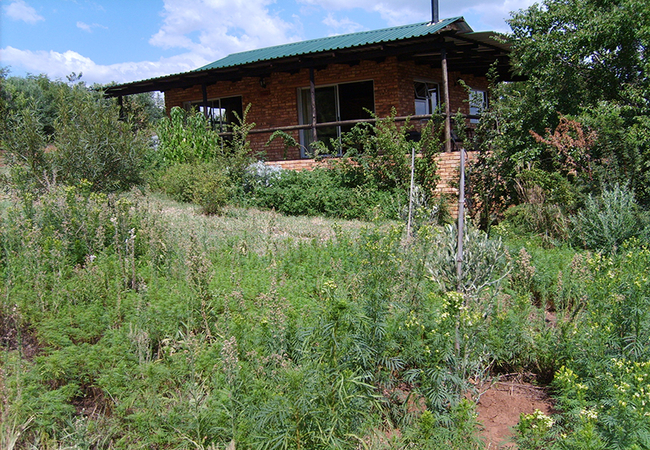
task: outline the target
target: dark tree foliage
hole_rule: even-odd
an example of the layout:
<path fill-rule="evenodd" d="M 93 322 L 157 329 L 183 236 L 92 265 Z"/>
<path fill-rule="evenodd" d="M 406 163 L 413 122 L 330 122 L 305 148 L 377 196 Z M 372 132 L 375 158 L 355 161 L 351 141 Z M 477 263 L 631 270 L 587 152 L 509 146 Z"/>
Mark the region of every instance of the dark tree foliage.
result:
<path fill-rule="evenodd" d="M 477 170 L 475 186 L 480 200 L 486 208 L 482 213 L 482 222 L 487 225 L 508 205 L 523 201 L 518 181 L 521 174 L 531 169 L 561 173 L 571 184 L 578 200 L 584 192 L 599 193 L 605 186 L 617 183 L 629 185 L 642 205 L 650 205 L 650 82 L 649 77 L 650 3 L 643 0 L 545 0 L 526 9 L 514 12 L 510 20 L 513 64 L 516 72 L 526 76 L 529 81 L 495 86 L 490 110 L 485 114 L 477 134 L 481 149 L 494 151 Z M 593 133 L 595 139 L 586 147 L 559 148 L 549 143 L 564 118 L 578 125 L 566 130 L 566 137 L 578 142 L 580 133 Z M 576 170 L 564 164 L 568 156 L 576 162 L 577 154 L 583 154 L 586 170 Z"/>
<path fill-rule="evenodd" d="M 5 115 L 23 110 L 31 104 L 37 112 L 39 118 L 42 125 L 42 132 L 49 136 L 54 135 L 54 122 L 56 118 L 57 102 L 57 97 L 62 89 L 69 88 L 66 84 L 59 80 L 51 80 L 45 75 L 28 75 L 24 77 L 9 76 L 9 70 L 3 69 L 3 78 L 1 90 L 5 108 L 6 108 Z"/>

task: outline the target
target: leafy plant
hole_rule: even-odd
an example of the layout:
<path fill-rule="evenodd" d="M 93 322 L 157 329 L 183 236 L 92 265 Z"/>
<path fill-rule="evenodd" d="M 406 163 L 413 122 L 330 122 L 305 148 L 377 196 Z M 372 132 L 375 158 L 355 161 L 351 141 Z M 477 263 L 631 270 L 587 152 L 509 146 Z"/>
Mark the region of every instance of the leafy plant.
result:
<path fill-rule="evenodd" d="M 177 201 L 194 203 L 200 206 L 205 214 L 218 214 L 231 198 L 232 192 L 231 182 L 222 166 L 214 162 L 210 163 L 178 164 L 170 166 L 156 182 L 155 187 Z"/>
<path fill-rule="evenodd" d="M 196 111 L 189 113 L 179 107 L 174 107 L 170 112 L 170 116 L 162 118 L 157 128 L 157 134 L 160 141 L 158 149 L 162 156 L 164 162 L 168 165 L 199 162 L 208 162 L 214 160 L 222 151 L 223 142 L 217 133 L 211 129 L 208 120 L 203 113 Z"/>
<path fill-rule="evenodd" d="M 648 216 L 640 210 L 634 199 L 634 195 L 627 187 L 616 184 L 610 188 L 606 188 L 599 197 L 589 196 L 586 201 L 583 209 L 577 212 L 572 219 L 574 242 L 584 248 L 592 250 L 601 250 L 607 252 L 613 251 L 627 240 L 636 237 L 647 240 L 648 228 Z"/>
<path fill-rule="evenodd" d="M 499 240 L 492 240 L 483 232 L 475 228 L 467 227 L 463 236 L 463 248 L 462 271 L 460 279 L 458 278 L 457 265 L 457 230 L 453 225 L 446 225 L 443 230 L 433 235 L 431 246 L 432 250 L 428 262 L 428 268 L 431 276 L 439 284 L 442 291 L 456 291 L 473 295 L 478 295 L 482 290 L 496 285 L 506 277 L 508 270 L 505 248 Z"/>
<path fill-rule="evenodd" d="M 144 133 L 134 132 L 129 124 L 120 120 L 117 106 L 91 92 L 81 83 L 70 88 L 62 86 L 56 90 L 56 114 L 52 124 L 54 140 L 47 139 L 43 130 L 42 115 L 37 111 L 34 103 L 27 102 L 18 110 L 10 114 L 7 133 L 5 133 L 3 146 L 12 157 L 8 162 L 12 165 L 13 180 L 25 190 L 49 188 L 58 182 L 74 186 L 83 180 L 89 181 L 94 191 L 111 192 L 125 190 L 143 182 L 143 162 L 148 149 Z M 52 147 L 45 148 L 50 142 Z"/>

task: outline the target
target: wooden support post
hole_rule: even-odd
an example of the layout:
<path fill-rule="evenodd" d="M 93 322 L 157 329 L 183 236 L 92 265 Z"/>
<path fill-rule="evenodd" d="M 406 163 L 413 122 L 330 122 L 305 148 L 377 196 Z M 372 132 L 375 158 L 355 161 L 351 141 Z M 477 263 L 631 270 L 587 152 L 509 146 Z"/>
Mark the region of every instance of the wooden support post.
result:
<path fill-rule="evenodd" d="M 443 86 L 445 121 L 445 152 L 451 152 L 452 148 L 451 131 L 451 114 L 449 90 L 449 83 L 446 48 L 445 50 L 444 46 L 441 50 Z"/>
<path fill-rule="evenodd" d="M 120 120 L 124 120 L 125 119 L 125 115 L 123 103 L 123 96 L 120 95 L 118 98 L 119 112 L 119 118 Z"/>
<path fill-rule="evenodd" d="M 203 112 L 205 117 L 208 118 L 208 104 L 207 89 L 207 85 L 204 83 L 202 83 L 202 87 L 203 107 Z"/>
<path fill-rule="evenodd" d="M 411 236 L 411 232 L 413 209 L 413 198 L 415 186 L 414 180 L 415 152 L 415 147 L 413 144 L 411 151 L 411 169 L 410 178 L 409 201 L 408 217 L 407 226 L 407 238 L 410 242 Z"/>
<path fill-rule="evenodd" d="M 315 90 L 315 71 L 313 67 L 310 67 L 309 71 L 310 81 L 310 93 L 311 107 L 312 113 L 311 122 L 312 142 L 317 142 L 317 130 L 316 126 L 317 122 L 316 99 Z"/>
<path fill-rule="evenodd" d="M 464 256 L 463 252 L 464 228 L 464 207 L 465 199 L 464 195 L 465 187 L 465 152 L 464 148 L 460 148 L 460 173 L 459 192 L 458 215 L 458 224 L 457 233 L 458 237 L 457 246 L 456 264 L 457 278 L 457 291 L 463 295 L 463 306 L 465 306 L 465 292 L 463 280 L 463 262 Z M 455 331 L 455 347 L 458 358 L 460 356 L 460 335 L 458 322 L 457 321 Z"/>

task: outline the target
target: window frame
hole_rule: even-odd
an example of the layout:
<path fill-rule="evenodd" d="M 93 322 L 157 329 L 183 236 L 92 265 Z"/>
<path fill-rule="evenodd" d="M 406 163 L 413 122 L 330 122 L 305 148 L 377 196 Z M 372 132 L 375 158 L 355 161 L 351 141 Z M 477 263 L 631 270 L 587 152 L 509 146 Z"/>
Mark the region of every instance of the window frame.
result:
<path fill-rule="evenodd" d="M 315 87 L 316 91 L 323 89 L 334 88 L 335 122 L 341 121 L 341 105 L 340 86 L 345 85 L 371 83 L 372 97 L 372 112 L 375 112 L 376 103 L 374 78 L 319 85 Z M 297 87 L 298 120 L 300 125 L 311 125 L 311 96 L 309 87 Z M 310 149 L 312 128 L 300 130 L 299 135 L 301 158 L 308 158 L 312 156 L 308 154 Z M 340 140 L 342 132 L 342 125 L 333 126 L 336 134 L 335 139 Z M 342 156 L 342 151 L 340 145 L 338 150 L 329 156 Z M 364 117 L 360 117 L 349 120 L 364 119 Z M 324 128 L 318 128 L 317 131 L 322 130 Z"/>
<path fill-rule="evenodd" d="M 223 120 L 224 113 L 219 113 L 217 119 L 216 115 L 208 111 L 207 117 L 210 124 L 213 129 L 218 129 L 218 132 L 224 132 L 229 131 L 229 127 L 235 122 L 235 118 L 233 115 L 232 119 L 228 119 L 228 114 L 236 111 L 240 117 L 243 113 L 243 95 L 232 95 L 234 96 L 229 96 L 210 98 L 207 101 L 209 109 L 221 110 L 225 110 L 226 120 Z M 203 100 L 197 100 L 195 101 L 187 101 L 183 102 L 183 108 L 190 113 L 195 106 L 199 112 L 203 113 L 204 104 Z M 239 99 L 239 110 L 235 109 L 227 110 L 229 109 L 222 106 L 223 100 L 233 100 L 235 99 Z M 215 102 L 219 102 L 217 106 L 214 105 Z"/>
<path fill-rule="evenodd" d="M 434 114 L 441 106 L 440 95 L 440 82 L 430 79 L 423 79 L 417 78 L 413 80 L 414 98 L 414 108 L 415 115 L 418 115 L 418 101 L 426 106 L 426 111 L 422 115 Z M 422 97 L 418 97 L 418 92 L 416 84 L 424 84 L 428 95 L 433 91 L 427 86 L 435 87 L 435 103 L 433 98 L 430 94 L 426 98 Z"/>

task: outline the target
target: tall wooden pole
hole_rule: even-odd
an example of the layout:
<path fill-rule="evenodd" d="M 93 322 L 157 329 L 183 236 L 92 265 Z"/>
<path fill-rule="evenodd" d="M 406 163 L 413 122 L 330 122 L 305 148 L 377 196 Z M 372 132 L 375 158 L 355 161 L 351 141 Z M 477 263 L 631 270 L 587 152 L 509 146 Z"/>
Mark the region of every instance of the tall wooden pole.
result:
<path fill-rule="evenodd" d="M 459 190 L 458 213 L 458 237 L 456 261 L 457 281 L 457 288 L 459 292 L 462 292 L 462 277 L 463 273 L 462 269 L 463 261 L 463 248 L 464 226 L 464 209 L 465 199 L 464 195 L 465 187 L 465 150 L 460 148 L 460 175 Z"/>
<path fill-rule="evenodd" d="M 456 262 L 457 278 L 457 291 L 463 295 L 463 306 L 465 306 L 464 292 L 464 288 L 462 280 L 463 272 L 463 249 L 464 227 L 464 206 L 465 200 L 464 196 L 465 184 L 465 150 L 461 148 L 460 151 L 460 173 L 459 192 L 458 215 L 458 236 Z M 458 322 L 457 321 L 455 329 L 455 347 L 458 358 L 460 356 L 460 334 Z"/>
<path fill-rule="evenodd" d="M 413 198 L 415 185 L 414 180 L 414 175 L 415 153 L 415 146 L 412 147 L 411 162 L 410 187 L 409 192 L 409 205 L 407 227 L 407 239 L 411 239 L 411 232 L 413 209 Z"/>
<path fill-rule="evenodd" d="M 315 90 L 315 71 L 313 67 L 310 67 L 309 71 L 310 81 L 310 89 L 311 111 L 311 121 L 312 129 L 311 127 L 312 137 L 312 142 L 317 142 L 317 130 L 316 126 L 317 122 L 316 99 Z"/>
<path fill-rule="evenodd" d="M 446 50 L 443 46 L 441 50 L 443 85 L 444 104 L 445 116 L 445 152 L 451 152 L 451 114 L 449 90 L 449 84 L 447 60 L 447 55 Z"/>
<path fill-rule="evenodd" d="M 124 120 L 126 118 L 124 109 L 123 100 L 123 96 L 120 95 L 118 98 L 119 112 L 119 118 L 120 120 Z"/>

